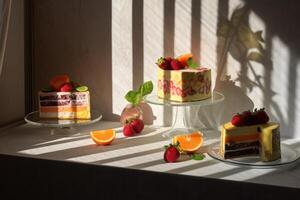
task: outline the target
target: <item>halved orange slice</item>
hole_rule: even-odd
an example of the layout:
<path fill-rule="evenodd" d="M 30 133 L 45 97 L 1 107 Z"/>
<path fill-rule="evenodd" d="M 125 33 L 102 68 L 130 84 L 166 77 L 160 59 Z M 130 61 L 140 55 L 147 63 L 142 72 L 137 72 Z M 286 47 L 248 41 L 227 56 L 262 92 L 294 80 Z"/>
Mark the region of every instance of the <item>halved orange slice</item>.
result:
<path fill-rule="evenodd" d="M 179 142 L 180 149 L 183 151 L 190 153 L 197 151 L 201 146 L 203 143 L 203 136 L 201 132 L 195 132 L 188 134 L 180 135 L 173 137 L 172 143 L 175 144 L 178 142 Z"/>
<path fill-rule="evenodd" d="M 115 139 L 116 135 L 115 130 L 113 129 L 109 129 L 105 130 L 99 130 L 91 131 L 90 134 L 91 137 L 96 144 L 104 145 L 108 145 Z"/>
<path fill-rule="evenodd" d="M 186 54 L 180 55 L 177 59 L 183 66 L 187 66 L 187 61 L 194 56 L 190 53 L 188 53 Z"/>

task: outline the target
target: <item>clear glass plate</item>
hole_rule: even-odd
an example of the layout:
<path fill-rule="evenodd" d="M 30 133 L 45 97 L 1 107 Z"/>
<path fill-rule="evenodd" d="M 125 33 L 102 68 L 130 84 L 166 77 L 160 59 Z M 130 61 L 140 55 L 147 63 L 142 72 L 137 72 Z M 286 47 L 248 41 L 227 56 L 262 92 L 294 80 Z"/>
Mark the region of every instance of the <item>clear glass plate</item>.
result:
<path fill-rule="evenodd" d="M 28 123 L 34 125 L 44 126 L 58 128 L 62 128 L 75 126 L 82 125 L 86 125 L 94 123 L 100 120 L 101 120 L 102 116 L 99 112 L 95 110 L 91 110 L 91 119 L 85 120 L 74 119 L 72 120 L 66 120 L 50 119 L 40 118 L 39 113 L 39 111 L 35 111 L 28 114 L 24 117 L 24 120 Z"/>
<path fill-rule="evenodd" d="M 219 153 L 220 147 L 220 143 L 218 142 L 219 143 L 214 143 L 209 146 L 208 153 L 211 157 L 215 159 L 226 163 L 251 167 L 260 168 L 268 168 L 272 167 L 285 165 L 290 164 L 298 160 L 300 156 L 300 153 L 289 146 L 289 145 L 281 143 L 281 158 L 277 160 L 268 162 L 265 162 L 261 161 L 259 156 L 249 156 L 226 159 L 222 158 L 220 154 Z"/>
<path fill-rule="evenodd" d="M 210 105 L 218 103 L 224 100 L 224 95 L 218 92 L 214 91 L 213 90 L 212 97 L 204 100 L 199 101 L 185 102 L 178 102 L 174 101 L 166 100 L 160 98 L 156 95 L 148 95 L 145 97 L 145 101 L 148 103 L 157 105 L 176 106 L 191 106 L 195 105 L 200 106 Z"/>

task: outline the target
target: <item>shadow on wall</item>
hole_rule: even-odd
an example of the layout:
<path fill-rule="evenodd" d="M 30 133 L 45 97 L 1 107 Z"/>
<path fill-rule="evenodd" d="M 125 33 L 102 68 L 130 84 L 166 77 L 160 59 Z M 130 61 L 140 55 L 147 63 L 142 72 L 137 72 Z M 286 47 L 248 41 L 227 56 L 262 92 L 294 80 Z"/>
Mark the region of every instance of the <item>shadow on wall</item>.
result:
<path fill-rule="evenodd" d="M 281 130 L 285 136 L 291 137 L 295 137 L 296 111 L 296 102 L 297 92 L 296 88 L 297 80 L 297 70 L 296 66 L 300 52 L 300 40 L 296 38 L 299 34 L 300 29 L 294 27 L 300 14 L 297 10 L 297 6 L 289 1 L 285 4 L 279 3 L 270 4 L 269 1 L 245 1 L 244 6 L 240 6 L 235 9 L 230 17 L 228 17 L 228 1 L 219 0 L 218 25 L 217 35 L 218 39 L 217 48 L 217 68 L 216 85 L 215 90 L 223 93 L 225 97 L 225 101 L 218 105 L 202 108 L 198 114 L 198 118 L 205 128 L 214 128 L 223 123 L 230 121 L 233 114 L 244 110 L 253 109 L 255 103 L 246 95 L 255 89 L 261 91 L 263 104 L 267 111 L 271 115 L 271 119 L 280 122 L 281 126 Z M 272 78 L 277 81 L 277 77 L 273 77 L 272 45 L 272 40 L 274 36 L 278 36 L 288 47 L 290 51 L 289 60 L 285 61 L 289 63 L 288 86 L 284 86 L 288 89 L 288 110 L 284 110 L 276 99 L 280 94 L 275 91 L 272 85 Z M 249 24 L 249 12 L 257 13 L 265 24 L 265 30 L 253 31 Z M 232 81 L 227 71 L 227 61 L 228 55 L 240 64 L 240 69 L 237 78 Z M 263 68 L 263 74 L 258 73 L 255 67 L 254 63 L 259 63 Z M 288 113 L 287 119 L 284 118 L 284 111 Z M 282 12 L 283 9 L 291 12 Z M 262 36 L 264 31 L 264 39 Z M 219 113 L 223 113 L 221 117 Z"/>
<path fill-rule="evenodd" d="M 248 8 L 258 15 L 266 24 L 266 55 L 270 56 L 272 47 L 271 41 L 274 36 L 278 37 L 285 43 L 289 50 L 289 60 L 284 61 L 288 63 L 288 85 L 287 89 L 288 91 L 287 102 L 288 106 L 287 111 L 288 115 L 285 123 L 284 124 L 283 114 L 280 113 L 279 106 L 273 100 L 276 94 L 271 88 L 270 78 L 272 75 L 273 66 L 271 62 L 266 66 L 265 87 L 265 99 L 264 103 L 268 109 L 274 109 L 277 114 L 277 120 L 281 122 L 282 130 L 290 137 L 294 137 L 297 123 L 296 119 L 297 115 L 296 109 L 297 95 L 297 65 L 299 61 L 300 51 L 300 42 L 299 37 L 300 33 L 300 29 L 297 25 L 300 17 L 299 7 L 300 9 L 300 1 L 288 0 L 283 2 L 279 1 L 275 1 L 271 3 L 267 0 L 256 1 L 244 0 Z"/>

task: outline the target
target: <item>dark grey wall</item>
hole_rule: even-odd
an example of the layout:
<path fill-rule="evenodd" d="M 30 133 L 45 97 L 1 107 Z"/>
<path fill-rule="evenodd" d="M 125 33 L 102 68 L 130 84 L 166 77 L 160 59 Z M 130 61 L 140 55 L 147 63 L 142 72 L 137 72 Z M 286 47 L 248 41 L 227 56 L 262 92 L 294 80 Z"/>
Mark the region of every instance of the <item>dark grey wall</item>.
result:
<path fill-rule="evenodd" d="M 0 92 L 1 90 L 0 101 L 1 108 L 0 115 L 0 126 L 11 122 L 19 120 L 23 118 L 25 113 L 25 103 L 24 80 L 24 1 L 13 0 L 12 5 L 10 21 L 7 38 L 6 49 L 3 66 L 2 73 L 0 73 Z"/>

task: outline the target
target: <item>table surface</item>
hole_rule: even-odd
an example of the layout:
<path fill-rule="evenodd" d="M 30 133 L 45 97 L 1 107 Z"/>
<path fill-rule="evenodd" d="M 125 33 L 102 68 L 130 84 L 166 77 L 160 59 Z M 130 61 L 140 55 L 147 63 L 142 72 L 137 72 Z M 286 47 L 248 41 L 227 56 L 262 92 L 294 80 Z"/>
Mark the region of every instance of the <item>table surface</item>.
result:
<path fill-rule="evenodd" d="M 1 131 L 0 136 L 0 153 L 5 154 L 64 161 L 85 163 L 96 165 L 102 165 L 136 169 L 140 170 L 187 175 L 248 182 L 297 188 L 300 188 L 300 161 L 298 160 L 292 165 L 261 169 L 227 164 L 213 159 L 205 153 L 208 149 L 208 145 L 218 141 L 218 133 L 211 133 L 206 135 L 203 147 L 199 150 L 207 155 L 204 160 L 198 161 L 183 158 L 180 162 L 172 163 L 167 163 L 163 160 L 164 146 L 170 142 L 161 136 L 162 132 L 166 131 L 168 127 L 161 128 L 161 127 L 146 126 L 142 134 L 134 137 L 127 138 L 123 136 L 121 125 L 116 122 L 101 121 L 88 126 L 81 127 L 75 130 L 78 134 L 72 135 L 55 130 L 51 132 L 51 128 L 35 126 L 27 124 L 20 125 Z M 117 133 L 116 138 L 110 146 L 100 146 L 95 144 L 90 137 L 89 132 L 93 130 L 107 129 L 108 128 L 115 128 Z M 300 152 L 300 139 L 282 139 L 282 142 L 289 145 Z"/>

